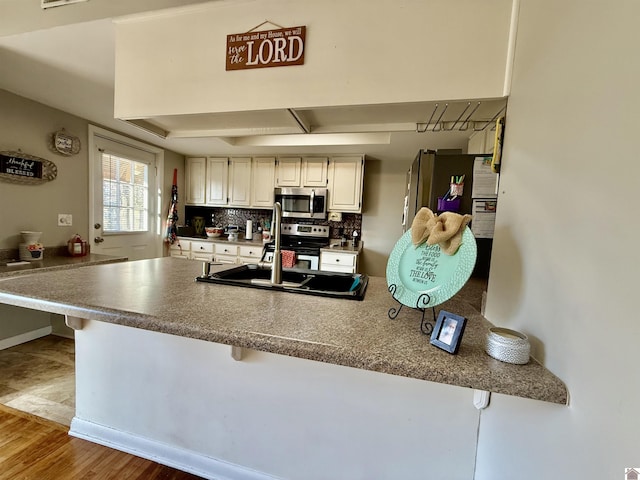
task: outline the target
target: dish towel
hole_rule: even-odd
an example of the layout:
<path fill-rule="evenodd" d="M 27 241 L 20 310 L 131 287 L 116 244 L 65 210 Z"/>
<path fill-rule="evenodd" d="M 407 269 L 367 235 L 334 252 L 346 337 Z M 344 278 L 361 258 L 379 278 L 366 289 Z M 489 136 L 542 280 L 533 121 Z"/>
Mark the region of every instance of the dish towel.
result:
<path fill-rule="evenodd" d="M 287 268 L 293 268 L 296 262 L 296 255 L 294 251 L 287 250 L 283 250 L 281 251 L 282 263 L 282 267 Z"/>
<path fill-rule="evenodd" d="M 412 223 L 411 230 L 412 243 L 417 247 L 426 241 L 427 245 L 433 245 L 438 244 L 443 252 L 448 255 L 454 255 L 457 251 L 461 244 L 463 231 L 472 218 L 472 215 L 462 215 L 451 212 L 445 212 L 439 215 L 434 214 L 429 208 L 423 207 L 416 215 Z"/>

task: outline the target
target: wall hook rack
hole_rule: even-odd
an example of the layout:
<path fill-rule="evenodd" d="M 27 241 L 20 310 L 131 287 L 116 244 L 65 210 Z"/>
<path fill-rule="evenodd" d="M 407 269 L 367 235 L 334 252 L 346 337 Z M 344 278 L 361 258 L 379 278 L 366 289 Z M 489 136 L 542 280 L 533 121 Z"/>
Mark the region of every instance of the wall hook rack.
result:
<path fill-rule="evenodd" d="M 482 104 L 482 101 L 477 101 L 474 106 L 470 101 L 463 106 L 454 102 L 453 104 L 447 103 L 441 108 L 439 103 L 436 102 L 427 122 L 416 122 L 416 133 L 450 131 L 457 130 L 463 132 L 471 129 L 474 131 L 482 131 L 491 125 L 494 130 L 497 118 L 506 111 L 506 104 L 489 120 L 486 119 L 488 115 L 481 118 L 472 118 Z M 445 114 L 451 105 L 450 113 L 456 114 L 458 109 L 462 109 L 455 119 L 449 119 L 445 118 Z"/>

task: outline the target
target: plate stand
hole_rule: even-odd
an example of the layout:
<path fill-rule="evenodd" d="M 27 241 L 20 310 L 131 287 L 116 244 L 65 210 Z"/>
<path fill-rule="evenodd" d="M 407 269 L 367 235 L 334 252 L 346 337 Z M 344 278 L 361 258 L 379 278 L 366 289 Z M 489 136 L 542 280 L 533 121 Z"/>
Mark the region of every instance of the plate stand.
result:
<path fill-rule="evenodd" d="M 418 310 L 422 312 L 422 316 L 420 328 L 422 333 L 426 335 L 431 335 L 436 321 L 435 307 L 431 307 L 433 319 L 433 324 L 425 318 L 425 314 L 427 307 L 431 300 L 431 297 L 425 293 L 419 296 L 416 302 L 416 306 L 411 308 Z M 393 320 L 396 319 L 404 305 L 398 301 L 395 295 L 397 287 L 395 284 L 390 284 L 388 288 L 393 297 L 398 303 L 399 307 L 395 306 L 390 308 L 388 312 L 388 317 Z"/>

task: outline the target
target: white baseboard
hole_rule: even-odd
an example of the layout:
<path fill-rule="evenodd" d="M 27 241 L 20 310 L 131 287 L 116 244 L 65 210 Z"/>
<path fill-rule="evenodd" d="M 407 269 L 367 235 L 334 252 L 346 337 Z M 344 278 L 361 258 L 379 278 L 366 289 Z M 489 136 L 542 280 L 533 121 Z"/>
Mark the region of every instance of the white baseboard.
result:
<path fill-rule="evenodd" d="M 212 480 L 276 480 L 276 477 L 244 467 L 206 456 L 196 452 L 179 448 L 149 439 L 74 417 L 71 423 L 69 435 L 121 451 Z"/>
<path fill-rule="evenodd" d="M 16 346 L 51 334 L 52 330 L 51 326 L 47 326 L 15 336 L 0 340 L 0 350 L 2 350 Z"/>

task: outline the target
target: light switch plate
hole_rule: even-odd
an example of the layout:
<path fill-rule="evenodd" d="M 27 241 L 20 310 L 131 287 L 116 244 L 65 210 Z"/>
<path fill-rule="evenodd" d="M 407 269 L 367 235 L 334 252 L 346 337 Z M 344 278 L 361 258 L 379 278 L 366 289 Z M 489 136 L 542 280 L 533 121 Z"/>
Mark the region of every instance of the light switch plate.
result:
<path fill-rule="evenodd" d="M 72 226 L 72 214 L 58 214 L 58 226 Z"/>

